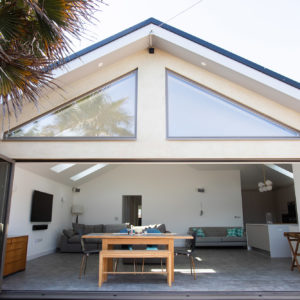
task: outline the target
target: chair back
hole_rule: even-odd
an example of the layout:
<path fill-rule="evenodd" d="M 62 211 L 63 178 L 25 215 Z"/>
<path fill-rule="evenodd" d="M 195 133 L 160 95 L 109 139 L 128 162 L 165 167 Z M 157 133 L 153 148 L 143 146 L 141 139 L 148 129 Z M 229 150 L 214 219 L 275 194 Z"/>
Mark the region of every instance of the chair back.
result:
<path fill-rule="evenodd" d="M 192 253 L 195 249 L 196 247 L 196 239 L 197 235 L 196 231 L 193 231 L 192 233 L 193 239 L 191 241 L 191 245 L 190 243 L 191 248 L 190 249 Z"/>
<path fill-rule="evenodd" d="M 85 252 L 86 251 L 85 246 L 84 238 L 81 237 L 81 246 L 82 252 Z"/>

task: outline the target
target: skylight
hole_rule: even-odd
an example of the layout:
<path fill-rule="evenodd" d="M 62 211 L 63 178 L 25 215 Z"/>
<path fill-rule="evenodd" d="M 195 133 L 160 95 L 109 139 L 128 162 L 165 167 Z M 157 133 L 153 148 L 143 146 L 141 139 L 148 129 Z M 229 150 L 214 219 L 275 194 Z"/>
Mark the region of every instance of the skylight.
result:
<path fill-rule="evenodd" d="M 69 178 L 73 181 L 77 181 L 95 172 L 108 165 L 104 163 L 99 163 L 75 175 Z"/>
<path fill-rule="evenodd" d="M 75 165 L 75 163 L 61 163 L 59 164 L 58 164 L 50 168 L 53 171 L 57 173 L 60 173 L 65 170 L 70 168 L 71 167 Z"/>
<path fill-rule="evenodd" d="M 266 164 L 266 166 L 286 176 L 293 179 L 294 177 L 293 173 L 285 169 L 274 164 Z"/>

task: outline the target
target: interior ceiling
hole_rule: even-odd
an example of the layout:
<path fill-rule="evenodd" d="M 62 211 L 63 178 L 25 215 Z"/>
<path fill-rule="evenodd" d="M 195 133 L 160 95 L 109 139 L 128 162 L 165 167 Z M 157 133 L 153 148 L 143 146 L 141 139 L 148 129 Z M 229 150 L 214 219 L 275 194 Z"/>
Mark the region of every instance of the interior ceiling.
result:
<path fill-rule="evenodd" d="M 203 171 L 208 170 L 212 171 L 225 170 L 240 170 L 241 178 L 241 186 L 243 190 L 250 189 L 257 189 L 257 183 L 263 181 L 263 168 L 265 171 L 266 179 L 272 180 L 274 189 L 293 184 L 293 179 L 282 174 L 262 164 L 185 164 L 196 170 Z M 122 164 L 108 164 L 103 168 L 75 182 L 69 179 L 73 176 L 95 165 L 97 163 L 77 163 L 73 166 L 60 173 L 53 172 L 50 168 L 58 164 L 59 163 L 17 163 L 17 166 L 39 175 L 67 185 L 71 187 L 77 187 L 100 176 L 113 169 L 122 166 Z M 292 172 L 292 164 L 276 164 L 279 166 L 291 172 Z"/>

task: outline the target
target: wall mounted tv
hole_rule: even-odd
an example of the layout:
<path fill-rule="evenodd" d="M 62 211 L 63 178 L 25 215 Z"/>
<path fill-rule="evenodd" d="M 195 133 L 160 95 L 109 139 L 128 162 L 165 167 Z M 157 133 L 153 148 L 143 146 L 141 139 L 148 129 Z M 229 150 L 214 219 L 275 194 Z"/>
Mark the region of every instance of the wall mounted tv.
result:
<path fill-rule="evenodd" d="M 32 198 L 31 214 L 30 221 L 33 222 L 51 222 L 52 218 L 53 195 L 35 190 L 34 190 Z"/>

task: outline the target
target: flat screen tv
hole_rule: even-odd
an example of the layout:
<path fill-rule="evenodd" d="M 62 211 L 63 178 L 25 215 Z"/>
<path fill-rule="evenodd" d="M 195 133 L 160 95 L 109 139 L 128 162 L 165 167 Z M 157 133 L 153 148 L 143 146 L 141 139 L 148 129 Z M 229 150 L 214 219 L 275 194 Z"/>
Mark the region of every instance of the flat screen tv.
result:
<path fill-rule="evenodd" d="M 52 218 L 53 195 L 35 190 L 34 190 L 32 198 L 31 214 L 30 221 L 33 222 L 51 222 Z"/>

